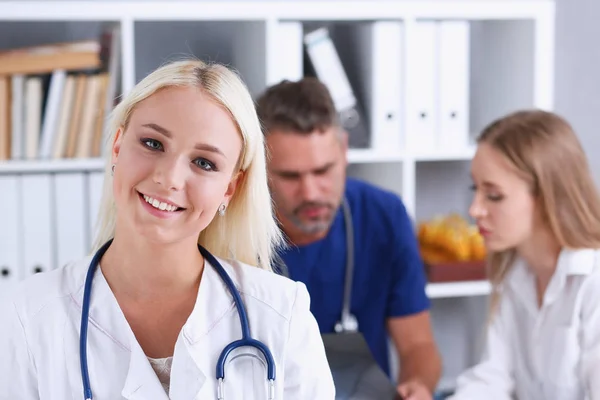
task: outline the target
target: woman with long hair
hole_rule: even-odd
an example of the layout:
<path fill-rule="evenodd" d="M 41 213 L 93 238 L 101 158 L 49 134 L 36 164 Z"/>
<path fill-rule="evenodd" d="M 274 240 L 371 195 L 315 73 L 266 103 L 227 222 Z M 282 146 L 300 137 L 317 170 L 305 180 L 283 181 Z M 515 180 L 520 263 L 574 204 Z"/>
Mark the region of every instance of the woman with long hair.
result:
<path fill-rule="evenodd" d="M 250 94 L 239 76 L 225 66 L 187 59 L 164 65 L 139 82 L 114 110 L 109 125 L 108 157 L 98 231 L 92 255 L 54 271 L 34 276 L 21 284 L 10 298 L 0 305 L 0 398 L 13 399 L 190 399 L 333 399 L 336 394 L 317 324 L 309 309 L 309 297 L 305 286 L 271 272 L 271 266 L 282 237 L 274 216 L 267 181 L 263 136 Z"/>
<path fill-rule="evenodd" d="M 541 399 L 580 400 L 600 398 L 600 241 L 600 199 L 590 172 L 585 154 L 570 124 L 555 113 L 538 110 L 517 111 L 491 123 L 480 135 L 471 168 L 475 194 L 469 211 L 484 238 L 489 255 L 489 275 L 492 285 L 491 306 L 485 351 L 482 361 L 460 376 L 453 400 L 482 399 L 505 399 L 532 400 Z"/>

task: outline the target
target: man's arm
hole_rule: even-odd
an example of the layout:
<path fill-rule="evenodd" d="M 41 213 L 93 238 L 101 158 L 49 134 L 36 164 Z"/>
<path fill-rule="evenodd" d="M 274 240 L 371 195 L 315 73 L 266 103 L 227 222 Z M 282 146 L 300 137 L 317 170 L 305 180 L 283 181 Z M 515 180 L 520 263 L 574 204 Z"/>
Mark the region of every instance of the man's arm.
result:
<path fill-rule="evenodd" d="M 441 375 L 441 359 L 436 346 L 431 324 L 429 310 L 431 304 L 426 292 L 427 279 L 416 235 L 409 215 L 400 201 L 390 208 L 394 212 L 389 216 L 393 223 L 392 240 L 389 247 L 392 287 L 387 310 L 387 326 L 389 335 L 394 343 L 398 353 L 400 362 L 399 393 L 407 400 L 430 400 Z"/>
<path fill-rule="evenodd" d="M 413 315 L 389 318 L 387 323 L 388 331 L 397 351 L 400 364 L 400 370 L 398 380 L 399 385 L 410 382 L 419 382 L 426 386 L 430 393 L 434 392 L 441 375 L 441 359 L 433 336 L 429 312 L 425 311 Z"/>

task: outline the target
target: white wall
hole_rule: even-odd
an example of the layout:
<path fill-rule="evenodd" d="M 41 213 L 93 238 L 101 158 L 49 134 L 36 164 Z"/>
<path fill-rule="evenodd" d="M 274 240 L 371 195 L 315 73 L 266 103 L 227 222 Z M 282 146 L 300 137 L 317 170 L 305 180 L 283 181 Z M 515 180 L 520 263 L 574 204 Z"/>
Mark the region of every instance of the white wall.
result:
<path fill-rule="evenodd" d="M 556 38 L 556 62 L 555 107 L 557 112 L 561 114 L 571 122 L 577 132 L 587 153 L 596 182 L 600 185 L 600 130 L 600 47 L 598 41 L 600 37 L 600 26 L 597 22 L 600 15 L 600 0 L 557 0 Z"/>

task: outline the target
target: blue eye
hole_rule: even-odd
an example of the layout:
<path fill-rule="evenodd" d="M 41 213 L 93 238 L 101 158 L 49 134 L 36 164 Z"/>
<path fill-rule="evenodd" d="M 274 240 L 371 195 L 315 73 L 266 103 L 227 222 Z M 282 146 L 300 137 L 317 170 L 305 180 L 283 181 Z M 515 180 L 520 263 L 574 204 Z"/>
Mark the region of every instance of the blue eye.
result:
<path fill-rule="evenodd" d="M 152 150 L 162 150 L 162 144 L 158 141 L 153 139 L 147 138 L 143 139 L 141 139 L 142 144 L 146 147 Z"/>
<path fill-rule="evenodd" d="M 209 161 L 203 158 L 198 158 L 193 161 L 197 166 L 206 171 L 215 171 L 216 169 L 215 165 Z"/>

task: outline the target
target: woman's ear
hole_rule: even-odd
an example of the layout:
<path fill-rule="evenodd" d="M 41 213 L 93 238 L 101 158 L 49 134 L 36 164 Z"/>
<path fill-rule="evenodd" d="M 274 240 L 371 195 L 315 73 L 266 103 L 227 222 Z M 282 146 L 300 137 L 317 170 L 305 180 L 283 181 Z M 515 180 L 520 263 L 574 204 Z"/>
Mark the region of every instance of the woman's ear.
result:
<path fill-rule="evenodd" d="M 245 179 L 245 172 L 243 171 L 239 171 L 234 175 L 229 184 L 225 193 L 225 199 L 228 203 L 235 192 L 238 186 L 242 183 L 243 179 Z"/>
<path fill-rule="evenodd" d="M 112 164 L 116 164 L 122 143 L 124 130 L 121 126 L 117 131 L 114 137 L 112 147 Z"/>

